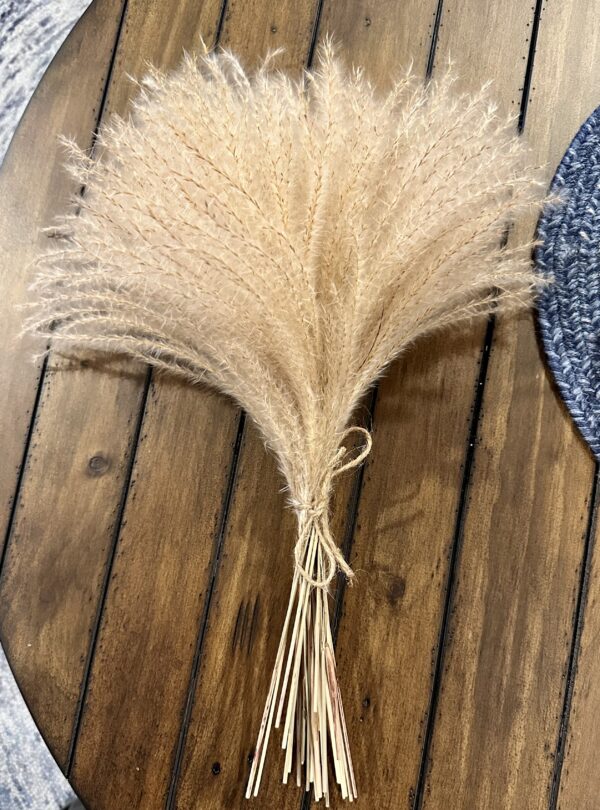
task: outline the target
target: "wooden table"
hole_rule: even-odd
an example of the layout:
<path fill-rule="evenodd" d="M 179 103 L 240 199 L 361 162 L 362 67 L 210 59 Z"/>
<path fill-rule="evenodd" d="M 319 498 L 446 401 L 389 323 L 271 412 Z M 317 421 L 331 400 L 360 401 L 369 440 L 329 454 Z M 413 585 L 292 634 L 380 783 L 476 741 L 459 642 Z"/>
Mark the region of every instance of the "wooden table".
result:
<path fill-rule="evenodd" d="M 279 493 L 281 481 L 254 430 L 229 400 L 152 375 L 132 364 L 111 375 L 85 361 L 69 365 L 54 356 L 44 365 L 29 362 L 35 342 L 18 337 L 39 233 L 77 192 L 61 168 L 60 132 L 90 147 L 98 122 L 125 108 L 133 90 L 126 74 L 140 75 L 147 60 L 170 67 L 202 38 L 235 49 L 249 65 L 270 48 L 285 47 L 280 65 L 298 72 L 327 31 L 334 32 L 349 60 L 365 65 L 381 86 L 412 57 L 416 72 L 437 74 L 451 54 L 463 90 L 492 78 L 501 109 L 513 111 L 549 177 L 580 122 L 600 101 L 600 31 L 597 0 L 346 0 L 96 0 L 49 69 L 18 131 L 2 171 L 0 418 L 1 424 L 0 512 L 4 537 L 0 591 L 0 635 L 27 702 L 55 756 L 91 810 L 244 807 L 243 792 L 289 586 L 294 525 Z M 541 359 L 531 316 L 524 316 L 429 339 L 392 367 L 362 415 L 374 424 L 374 448 L 364 471 L 344 482 L 337 499 L 333 525 L 358 574 L 358 587 L 336 591 L 337 651 L 359 785 L 359 808 L 595 810 L 600 806 L 600 669 L 596 664 L 600 622 L 596 466 L 562 406 Z M 303 795 L 279 784 L 279 753 L 272 747 L 265 786 L 254 807 L 301 808 Z M 519 224 L 520 232 L 533 232 L 534 220 Z"/>

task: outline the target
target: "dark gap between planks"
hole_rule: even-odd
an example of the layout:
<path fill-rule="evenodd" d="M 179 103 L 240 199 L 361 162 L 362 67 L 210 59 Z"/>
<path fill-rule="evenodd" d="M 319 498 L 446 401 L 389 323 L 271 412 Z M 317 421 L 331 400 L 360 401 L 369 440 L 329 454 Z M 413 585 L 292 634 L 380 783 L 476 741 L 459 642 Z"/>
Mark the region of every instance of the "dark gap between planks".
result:
<path fill-rule="evenodd" d="M 360 499 L 362 492 L 367 461 L 361 466 L 356 474 L 348 508 L 348 518 L 342 547 L 346 561 L 350 560 L 358 516 Z M 338 575 L 332 623 L 332 632 L 334 647 L 336 646 L 340 626 L 343 616 L 343 605 L 346 588 L 346 583 L 343 576 Z M 432 29 L 430 45 L 425 73 L 425 81 L 431 78 L 439 34 L 442 12 L 443 0 L 438 0 Z M 370 430 L 372 431 L 374 422 L 379 386 L 376 382 L 367 406 L 367 410 Z M 308 810 L 313 802 L 311 792 L 306 792 L 301 796 L 300 810 Z"/>
<path fill-rule="evenodd" d="M 180 728 L 176 750 L 172 767 L 169 788 L 164 810 L 173 810 L 176 804 L 181 766 L 186 745 L 195 697 L 199 681 L 199 672 L 214 590 L 217 582 L 230 509 L 236 484 L 239 455 L 244 434 L 246 417 L 241 413 L 229 478 L 221 515 L 221 524 L 217 533 L 211 566 L 210 580 L 204 608 L 198 632 L 194 658 L 186 698 L 184 714 Z M 319 26 L 324 0 L 317 0 L 306 62 L 307 69 L 311 66 L 317 42 Z M 215 40 L 215 46 L 219 45 L 228 0 L 224 0 Z"/>
<path fill-rule="evenodd" d="M 37 421 L 48 368 L 48 354 L 43 359 L 24 445 L 22 457 L 10 511 L 0 562 L 0 579 L 12 536 L 15 518 L 24 480 L 32 439 Z M 128 4 L 128 0 L 123 0 L 119 21 L 103 88 L 93 131 L 90 140 L 90 149 L 93 149 L 97 140 L 100 124 L 105 110 L 108 92 L 113 73 L 117 51 L 123 28 Z M 72 765 L 74 744 L 78 731 L 85 689 L 99 625 L 100 610 L 95 621 L 88 657 L 86 661 L 82 686 L 76 709 L 74 722 L 65 769 L 65 774 L 69 775 Z M 109 553 L 109 569 L 114 555 L 117 534 L 115 534 Z M 119 509 L 119 525 L 125 501 L 121 502 Z M 137 442 L 140 425 L 136 425 L 136 435 L 134 441 L 134 447 Z M 128 482 L 131 472 L 131 460 L 126 475 Z M 105 591 L 103 587 L 100 604 L 104 603 Z M 147 395 L 148 380 L 143 397 Z M 81 188 L 79 194 L 84 194 L 85 188 Z"/>
<path fill-rule="evenodd" d="M 183 755 L 185 750 L 199 676 L 200 665 L 213 595 L 218 575 L 228 519 L 237 477 L 237 473 L 242 442 L 245 430 L 246 414 L 241 410 L 239 419 L 228 478 L 212 554 L 208 586 L 200 621 L 182 718 L 177 741 L 165 807 L 169 810 L 175 806 L 178 785 Z"/>
<path fill-rule="evenodd" d="M 348 520 L 342 547 L 345 558 L 349 561 L 352 549 L 359 509 L 359 504 L 363 486 L 366 463 L 359 468 L 356 474 L 348 508 Z M 338 634 L 343 615 L 343 604 L 346 587 L 345 579 L 338 575 L 332 625 L 332 634 L 335 648 L 337 642 Z M 425 81 L 431 77 L 439 32 L 443 0 L 438 0 L 432 31 L 430 45 L 425 74 Z M 373 427 L 379 386 L 378 382 L 374 387 L 367 407 L 371 431 Z M 300 810 L 308 810 L 313 802 L 311 793 L 305 792 L 302 796 L 300 804 Z"/>
<path fill-rule="evenodd" d="M 21 492 L 31 444 L 43 391 L 48 365 L 48 354 L 43 360 L 40 370 L 37 387 L 31 411 L 30 421 L 25 437 L 22 457 L 9 514 L 8 522 L 0 558 L 0 578 L 1 578 L 16 515 L 17 507 Z M 90 149 L 93 149 L 97 139 L 100 124 L 105 108 L 108 90 L 111 81 L 117 49 L 123 27 L 128 1 L 123 0 L 120 18 L 104 85 L 102 91 L 100 103 L 95 125 L 90 141 Z M 80 194 L 84 193 L 82 188 Z"/>
<path fill-rule="evenodd" d="M 70 746 L 66 774 L 69 778 L 73 765 L 96 647 L 109 588 L 111 574 L 116 554 L 134 466 L 142 430 L 148 396 L 153 377 L 153 369 L 148 366 L 137 420 L 131 447 L 127 472 L 124 482 L 113 537 L 101 590 L 100 599 L 80 692 Z M 211 563 L 211 576 L 207 601 L 209 605 L 221 551 L 227 513 L 229 508 L 244 426 L 244 414 L 240 414 L 237 433 L 233 448 L 228 481 Z M 104 89 L 98 117 L 92 140 L 92 149 L 96 141 L 100 126 L 105 115 L 106 101 L 112 80 L 114 67 L 127 10 L 128 0 L 124 0 L 124 4 Z M 215 31 L 215 45 L 219 41 L 224 23 L 227 0 L 223 0 L 219 14 Z M 198 637 L 199 641 L 203 638 L 208 616 L 208 606 L 206 606 L 202 618 L 202 628 Z M 192 681 L 197 673 L 200 650 L 197 645 L 193 663 Z M 184 716 L 189 722 L 188 711 L 191 713 L 189 686 Z M 183 752 L 179 750 L 182 742 L 181 734 L 177 750 L 178 757 Z"/>
<path fill-rule="evenodd" d="M 17 511 L 18 504 L 22 488 L 34 431 L 43 391 L 48 362 L 48 354 L 43 359 L 40 369 L 40 373 L 32 407 L 30 421 L 26 433 L 22 455 L 8 518 L 6 531 L 0 556 L 0 584 L 9 546 Z"/>
<path fill-rule="evenodd" d="M 573 620 L 573 631 L 567 667 L 564 699 L 554 757 L 554 765 L 550 790 L 549 810 L 557 810 L 557 806 L 567 741 L 572 703 L 585 613 L 589 591 L 589 581 L 594 550 L 600 495 L 599 479 L 600 467 L 596 461 L 590 501 L 588 522 L 586 530 L 582 562 Z"/>
<path fill-rule="evenodd" d="M 456 588 L 456 579 L 461 555 L 464 528 L 468 506 L 468 498 L 473 467 L 476 451 L 477 438 L 487 374 L 495 328 L 495 317 L 491 316 L 488 321 L 481 353 L 480 368 L 477 381 L 469 433 L 465 455 L 464 469 L 446 584 L 446 593 L 437 647 L 433 681 L 425 728 L 420 767 L 412 806 L 413 810 L 421 810 L 424 801 L 431 747 L 440 693 L 448 637 L 450 616 Z M 527 112 L 542 10 L 543 0 L 536 0 L 533 17 L 531 36 L 527 58 L 517 126 L 517 130 L 520 135 L 524 129 Z M 435 29 L 432 50 L 428 64 L 433 69 L 437 39 L 437 29 Z M 440 0 L 435 22 L 439 25 L 444 0 Z"/>
<path fill-rule="evenodd" d="M 140 406 L 131 442 L 131 446 L 119 504 L 116 517 L 100 593 L 100 597 L 93 626 L 88 652 L 85 663 L 79 695 L 75 713 L 66 766 L 66 777 L 70 778 L 74 762 L 75 753 L 80 733 L 83 714 L 93 663 L 109 589 L 111 575 L 113 569 L 131 482 L 137 454 L 137 450 L 142 430 L 151 382 L 151 370 L 148 366 L 146 373 L 140 400 Z"/>

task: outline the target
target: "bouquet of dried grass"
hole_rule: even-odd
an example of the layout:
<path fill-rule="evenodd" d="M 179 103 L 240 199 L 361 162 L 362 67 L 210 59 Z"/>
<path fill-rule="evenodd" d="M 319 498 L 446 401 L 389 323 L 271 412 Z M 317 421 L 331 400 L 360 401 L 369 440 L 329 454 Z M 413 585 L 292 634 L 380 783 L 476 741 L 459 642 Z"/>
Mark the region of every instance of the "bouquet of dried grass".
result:
<path fill-rule="evenodd" d="M 315 798 L 329 798 L 328 756 L 344 796 L 352 800 L 357 794 L 337 677 L 328 608 L 328 589 L 338 569 L 351 579 L 352 572 L 330 533 L 327 510 L 336 475 L 364 460 L 371 443 L 367 430 L 350 426 L 355 405 L 393 359 L 421 334 L 479 315 L 529 304 L 534 286 L 528 243 L 508 248 L 502 238 L 510 222 L 540 194 L 512 122 L 500 120 L 485 91 L 471 97 L 452 94 L 447 76 L 426 86 L 406 74 L 382 97 L 358 70 L 345 71 L 328 43 L 320 52 L 317 67 L 296 83 L 265 64 L 249 76 L 231 54 L 222 52 L 187 58 L 175 73 L 152 72 L 143 82 L 129 121 L 116 118 L 99 135 L 102 158 L 96 161 L 74 148 L 70 167 L 85 190 L 75 212 L 61 220 L 59 245 L 42 256 L 35 286 L 38 302 L 30 327 L 50 337 L 55 348 L 89 347 L 132 355 L 197 382 L 201 380 L 234 397 L 255 421 L 279 463 L 299 523 L 291 594 L 246 793 L 258 792 L 271 728 L 283 725 L 284 782 L 293 771 L 299 785 L 314 786 Z M 353 453 L 344 445 L 351 432 L 362 434 L 362 450 Z"/>

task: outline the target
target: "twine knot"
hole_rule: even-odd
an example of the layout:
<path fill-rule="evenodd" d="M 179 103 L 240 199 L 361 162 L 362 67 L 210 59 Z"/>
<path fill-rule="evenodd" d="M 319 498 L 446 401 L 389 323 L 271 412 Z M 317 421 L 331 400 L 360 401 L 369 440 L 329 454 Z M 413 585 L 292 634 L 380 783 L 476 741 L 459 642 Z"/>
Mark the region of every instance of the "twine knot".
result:
<path fill-rule="evenodd" d="M 327 589 L 339 568 L 350 581 L 354 574 L 332 536 L 329 525 L 329 493 L 316 497 L 309 502 L 295 502 L 294 507 L 297 512 L 300 526 L 299 537 L 294 550 L 296 572 L 313 588 Z M 368 430 L 359 426 L 354 426 L 345 430 L 341 438 L 342 443 L 350 434 L 359 433 L 364 437 L 365 441 L 361 450 L 356 456 L 344 461 L 349 451 L 345 445 L 341 444 L 331 462 L 330 469 L 330 479 L 334 478 L 341 474 L 357 467 L 367 458 L 372 446 L 372 439 Z"/>

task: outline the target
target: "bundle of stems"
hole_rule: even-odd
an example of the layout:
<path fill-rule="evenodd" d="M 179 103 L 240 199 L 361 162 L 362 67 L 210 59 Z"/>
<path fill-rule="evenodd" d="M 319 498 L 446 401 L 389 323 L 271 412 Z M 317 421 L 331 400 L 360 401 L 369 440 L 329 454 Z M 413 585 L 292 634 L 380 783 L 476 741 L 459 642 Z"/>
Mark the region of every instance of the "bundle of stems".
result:
<path fill-rule="evenodd" d="M 360 70 L 346 70 L 328 41 L 319 53 L 315 69 L 295 81 L 274 69 L 272 57 L 248 74 L 230 52 L 189 55 L 174 73 L 151 72 L 143 82 L 128 119 L 115 118 L 99 132 L 99 160 L 71 146 L 70 168 L 85 192 L 54 230 L 53 246 L 39 258 L 30 328 L 49 337 L 53 347 L 63 351 L 83 347 L 131 355 L 196 382 L 203 381 L 236 399 L 255 421 L 279 464 L 298 523 L 292 590 L 248 785 L 248 796 L 259 790 L 271 728 L 283 725 L 284 781 L 290 776 L 328 801 L 330 794 L 329 759 L 343 795 L 352 800 L 357 794 L 336 670 L 327 597 L 336 571 L 353 576 L 329 529 L 329 506 L 335 477 L 362 461 L 370 449 L 370 436 L 361 428 L 349 428 L 356 405 L 393 359 L 421 335 L 473 317 L 529 305 L 536 282 L 530 266 L 531 244 L 503 241 L 507 226 L 539 199 L 540 187 L 512 121 L 500 118 L 485 89 L 470 97 L 454 91 L 447 73 L 425 86 L 408 73 L 398 77 L 387 94 L 379 94 Z M 355 430 L 362 437 L 356 450 L 345 447 Z"/>

